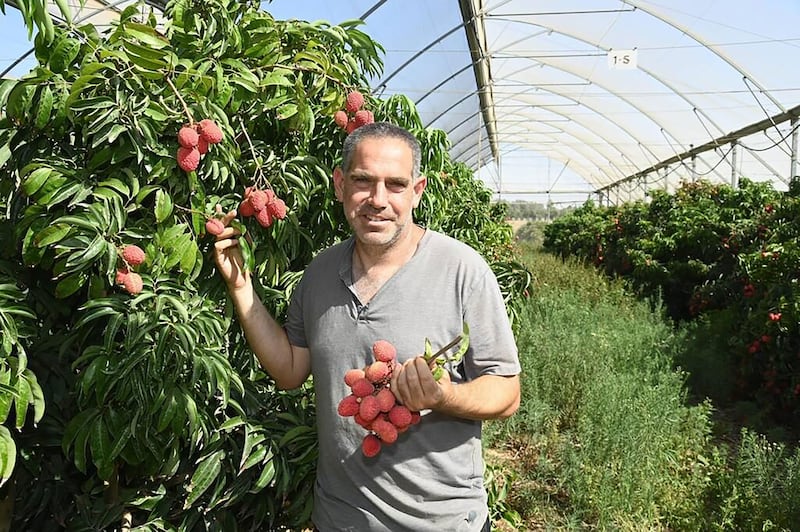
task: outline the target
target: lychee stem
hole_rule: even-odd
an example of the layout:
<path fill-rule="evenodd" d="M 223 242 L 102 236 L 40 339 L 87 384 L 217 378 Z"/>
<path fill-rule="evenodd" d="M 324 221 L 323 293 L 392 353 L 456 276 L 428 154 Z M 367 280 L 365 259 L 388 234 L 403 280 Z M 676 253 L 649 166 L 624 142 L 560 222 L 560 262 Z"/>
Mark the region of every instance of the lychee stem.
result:
<path fill-rule="evenodd" d="M 428 357 L 424 357 L 425 361 L 427 362 L 428 366 L 432 368 L 435 364 L 436 359 L 443 355 L 447 351 L 460 343 L 462 339 L 462 335 L 459 335 L 449 343 Z"/>
<path fill-rule="evenodd" d="M 165 79 L 167 83 L 173 91 L 181 104 L 187 117 L 189 121 L 189 126 L 194 126 L 194 120 L 188 107 L 186 103 L 177 89 L 169 77 L 165 75 Z"/>
<path fill-rule="evenodd" d="M 257 155 L 250 137 L 244 124 L 243 118 L 239 117 L 241 127 L 248 144 L 251 154 L 256 165 L 256 171 L 251 180 L 256 184 L 261 185 L 265 185 L 270 189 L 272 189 L 271 185 L 264 175 L 262 166 L 258 161 Z"/>

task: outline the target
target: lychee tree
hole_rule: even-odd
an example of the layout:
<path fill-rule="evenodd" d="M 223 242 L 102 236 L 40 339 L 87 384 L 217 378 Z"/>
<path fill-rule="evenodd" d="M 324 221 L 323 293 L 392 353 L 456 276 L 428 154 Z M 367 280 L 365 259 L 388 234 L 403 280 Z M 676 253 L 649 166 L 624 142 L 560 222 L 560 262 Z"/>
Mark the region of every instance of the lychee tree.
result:
<path fill-rule="evenodd" d="M 480 250 L 499 274 L 509 308 L 530 282 L 529 273 L 512 259 L 511 232 L 489 194 L 464 166 L 449 160 L 444 132 L 424 129 L 411 101 L 400 95 L 382 101 L 366 94 L 367 79 L 381 71 L 380 46 L 358 29 L 358 21 L 338 25 L 276 20 L 251 0 L 176 0 L 167 3 L 163 18 L 141 16 L 141 6 L 126 8 L 113 28 L 102 34 L 93 26 L 50 27 L 36 0 L 21 1 L 24 16 L 39 28 L 34 44 L 38 66 L 20 79 L 0 83 L 0 236 L 0 325 L 3 336 L 0 370 L 0 411 L 13 402 L 15 413 L 0 431 L 7 503 L 15 503 L 14 524 L 21 529 L 139 527 L 158 530 L 267 529 L 303 525 L 309 517 L 316 451 L 311 384 L 294 391 L 280 391 L 257 364 L 239 328 L 210 255 L 213 237 L 207 233 L 219 211 L 238 208 L 247 190 L 267 190 L 285 204 L 285 215 L 266 226 L 250 218 L 237 221 L 247 237 L 242 242 L 262 300 L 281 319 L 292 291 L 313 254 L 348 234 L 329 181 L 345 135 L 333 118 L 351 92 L 360 88 L 373 118 L 402 124 L 416 133 L 423 147 L 423 168 L 431 183 L 419 216 L 422 223 L 458 236 Z M 187 127 L 199 132 L 205 120 L 219 128 L 219 135 L 188 165 L 185 143 L 200 141 L 178 132 Z"/>

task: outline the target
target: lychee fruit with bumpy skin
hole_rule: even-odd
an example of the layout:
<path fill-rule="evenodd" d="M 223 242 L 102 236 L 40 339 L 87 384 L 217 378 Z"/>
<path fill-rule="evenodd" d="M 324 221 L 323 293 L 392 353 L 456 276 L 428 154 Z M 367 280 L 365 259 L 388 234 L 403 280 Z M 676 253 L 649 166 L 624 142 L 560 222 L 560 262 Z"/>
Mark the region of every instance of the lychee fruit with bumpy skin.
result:
<path fill-rule="evenodd" d="M 362 418 L 359 413 L 356 413 L 353 417 L 354 421 L 360 426 L 364 428 L 369 430 L 370 424 L 371 426 L 371 421 L 367 421 Z"/>
<path fill-rule="evenodd" d="M 367 457 L 374 457 L 380 452 L 381 448 L 381 442 L 378 437 L 373 434 L 369 434 L 364 437 L 362 444 L 362 450 L 363 454 Z"/>
<path fill-rule="evenodd" d="M 398 437 L 398 432 L 395 426 L 390 422 L 381 417 L 375 419 L 371 425 L 371 430 L 375 432 L 382 442 L 389 444 L 394 443 Z"/>
<path fill-rule="evenodd" d="M 205 227 L 206 231 L 210 234 L 216 236 L 220 235 L 224 231 L 225 227 L 222 221 L 216 218 L 211 218 L 206 221 Z"/>
<path fill-rule="evenodd" d="M 359 412 L 359 406 L 360 408 L 358 397 L 352 394 L 343 398 L 340 402 L 338 406 L 338 413 L 340 416 L 347 417 L 353 416 Z"/>
<path fill-rule="evenodd" d="M 380 361 L 379 360 L 374 362 L 365 368 L 365 375 L 368 380 L 373 383 L 383 383 L 391 374 L 390 368 L 386 362 Z"/>
<path fill-rule="evenodd" d="M 200 154 L 203 155 L 207 153 L 209 148 L 209 142 L 205 139 L 203 137 L 199 137 L 197 145 L 197 148 Z"/>
<path fill-rule="evenodd" d="M 378 401 L 380 408 L 381 412 L 389 412 L 396 404 L 396 398 L 393 392 L 389 388 L 383 387 L 374 395 Z"/>
<path fill-rule="evenodd" d="M 349 118 L 347 114 L 344 110 L 338 110 L 334 115 L 334 121 L 339 127 L 344 128 L 346 127 L 348 122 Z"/>
<path fill-rule="evenodd" d="M 180 146 L 186 148 L 192 148 L 197 147 L 200 139 L 200 136 L 194 128 L 187 126 L 183 126 L 179 131 L 177 136 Z"/>
<path fill-rule="evenodd" d="M 223 135 L 222 131 L 216 123 L 209 119 L 203 119 L 197 124 L 199 135 L 209 143 L 214 144 L 221 142 Z"/>
<path fill-rule="evenodd" d="M 372 111 L 363 109 L 356 112 L 353 119 L 356 125 L 356 128 L 374 122 L 374 116 Z"/>
<path fill-rule="evenodd" d="M 364 102 L 364 98 L 362 94 L 358 91 L 352 91 L 346 95 L 346 103 L 345 108 L 347 112 L 352 113 L 356 113 L 363 106 Z"/>
<path fill-rule="evenodd" d="M 124 281 L 127 276 L 130 272 L 127 268 L 118 268 L 116 272 L 115 283 L 115 284 L 120 285 L 124 284 Z"/>
<path fill-rule="evenodd" d="M 373 354 L 376 360 L 385 362 L 387 363 L 395 360 L 397 352 L 395 347 L 389 342 L 385 340 L 377 340 L 372 347 Z"/>
<path fill-rule="evenodd" d="M 134 266 L 141 264 L 145 261 L 145 254 L 143 250 L 139 247 L 135 245 L 126 245 L 122 251 L 122 257 L 129 265 Z"/>
<path fill-rule="evenodd" d="M 238 214 L 244 217 L 249 217 L 254 216 L 256 212 L 249 200 L 250 199 L 245 199 L 239 204 Z"/>
<path fill-rule="evenodd" d="M 258 222 L 262 227 L 267 228 L 271 226 L 273 222 L 273 217 L 271 213 L 270 213 L 268 209 L 263 209 L 256 212 L 255 216 Z"/>
<path fill-rule="evenodd" d="M 374 391 L 374 386 L 368 379 L 364 378 L 360 378 L 353 383 L 351 387 L 352 393 L 358 397 L 365 397 L 372 394 Z"/>
<path fill-rule="evenodd" d="M 287 211 L 285 202 L 280 198 L 275 197 L 271 202 L 267 203 L 266 207 L 274 218 L 281 219 L 285 219 Z"/>
<path fill-rule="evenodd" d="M 406 406 L 397 404 L 392 407 L 388 414 L 389 421 L 395 426 L 399 428 L 411 425 L 412 421 L 412 413 Z"/>
<path fill-rule="evenodd" d="M 361 398 L 358 414 L 366 421 L 371 421 L 375 419 L 380 412 L 380 406 L 377 399 L 374 395 L 368 395 Z"/>
<path fill-rule="evenodd" d="M 363 370 L 359 368 L 355 368 L 347 371 L 344 376 L 344 380 L 347 385 L 352 387 L 357 380 L 365 378 L 365 375 Z"/>
<path fill-rule="evenodd" d="M 180 147 L 177 153 L 177 159 L 179 167 L 186 172 L 192 172 L 198 168 L 200 160 L 200 152 L 196 147 L 192 148 Z"/>
<path fill-rule="evenodd" d="M 141 277 L 138 273 L 134 272 L 129 272 L 125 277 L 123 281 L 123 285 L 125 290 L 131 295 L 135 295 L 141 292 L 143 288 L 143 282 Z"/>
<path fill-rule="evenodd" d="M 263 190 L 252 190 L 249 195 L 248 199 L 252 206 L 255 211 L 257 212 L 265 209 L 267 204 L 271 199 L 267 192 Z"/>

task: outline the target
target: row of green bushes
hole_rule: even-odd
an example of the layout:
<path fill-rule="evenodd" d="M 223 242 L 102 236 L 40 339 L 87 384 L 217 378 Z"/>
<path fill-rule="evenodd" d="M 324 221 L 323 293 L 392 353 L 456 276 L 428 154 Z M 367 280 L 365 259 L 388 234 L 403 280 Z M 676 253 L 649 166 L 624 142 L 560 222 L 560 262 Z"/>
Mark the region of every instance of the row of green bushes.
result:
<path fill-rule="evenodd" d="M 551 255 L 530 253 L 526 260 L 536 277 L 533 292 L 523 310 L 518 341 L 523 369 L 523 398 L 519 412 L 508 420 L 487 424 L 485 441 L 518 471 L 504 502 L 511 522 L 516 511 L 521 519 L 513 524 L 516 529 L 685 530 L 751 531 L 800 529 L 800 451 L 770 441 L 751 429 L 736 431 L 733 439 L 720 440 L 713 418 L 716 410 L 709 401 L 693 404 L 687 401 L 686 373 L 674 370 L 674 363 L 706 332 L 696 323 L 685 323 L 676 328 L 646 303 L 631 296 L 621 282 L 610 281 L 573 259 L 564 261 Z"/>
<path fill-rule="evenodd" d="M 571 256 L 595 265 L 609 276 L 621 278 L 641 296 L 662 301 L 668 314 L 675 322 L 696 321 L 711 322 L 727 348 L 727 365 L 732 375 L 731 398 L 736 399 L 756 399 L 778 419 L 791 423 L 800 411 L 800 239 L 800 180 L 791 180 L 787 192 L 779 192 L 770 183 L 757 183 L 743 179 L 738 188 L 706 182 L 684 183 L 673 195 L 655 189 L 646 200 L 605 207 L 588 202 L 571 214 L 555 221 L 545 229 L 544 249 L 563 257 Z"/>

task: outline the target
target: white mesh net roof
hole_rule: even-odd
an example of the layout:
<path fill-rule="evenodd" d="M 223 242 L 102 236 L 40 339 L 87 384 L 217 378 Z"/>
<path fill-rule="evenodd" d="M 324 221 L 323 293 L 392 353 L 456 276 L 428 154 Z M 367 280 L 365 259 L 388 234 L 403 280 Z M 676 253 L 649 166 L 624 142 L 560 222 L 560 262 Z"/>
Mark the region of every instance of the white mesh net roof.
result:
<path fill-rule="evenodd" d="M 274 0 L 261 5 L 276 17 L 339 22 L 363 17 L 362 29 L 386 49 L 384 74 L 371 82 L 376 95 L 405 94 L 415 101 L 425 124 L 448 132 L 452 157 L 471 166 L 501 198 L 569 203 L 600 197 L 615 201 L 640 198 L 648 187 L 674 188 L 681 180 L 704 179 L 735 184 L 741 178 L 771 182 L 780 190 L 796 172 L 797 116 L 800 111 L 800 70 L 792 64 L 800 46 L 800 3 L 795 0 L 673 0 L 657 2 L 626 0 L 562 0 L 555 2 L 527 0 Z"/>

